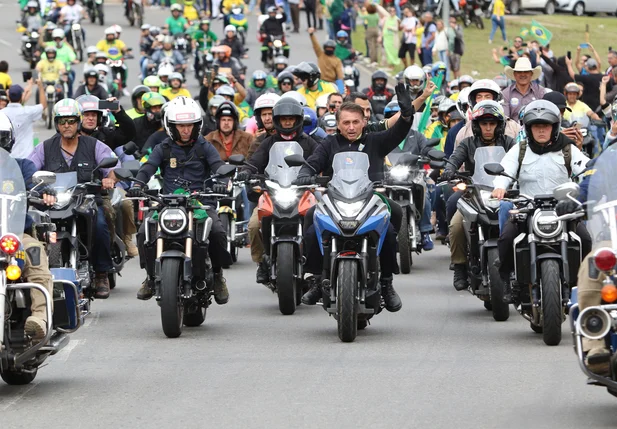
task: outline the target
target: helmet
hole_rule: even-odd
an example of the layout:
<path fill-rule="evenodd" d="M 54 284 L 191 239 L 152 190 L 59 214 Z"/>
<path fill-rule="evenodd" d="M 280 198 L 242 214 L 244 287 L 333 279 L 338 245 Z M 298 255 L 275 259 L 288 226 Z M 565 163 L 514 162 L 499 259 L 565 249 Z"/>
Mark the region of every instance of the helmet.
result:
<path fill-rule="evenodd" d="M 237 110 L 234 104 L 230 102 L 225 100 L 219 106 L 215 114 L 216 124 L 217 122 L 217 129 L 219 126 L 220 118 L 225 116 L 232 117 L 234 121 L 234 129 L 238 129 L 239 119 L 239 115 Z"/>
<path fill-rule="evenodd" d="M 227 77 L 225 75 L 219 74 L 214 77 L 212 83 L 213 85 L 218 83 L 223 84 L 229 85 L 229 81 Z"/>
<path fill-rule="evenodd" d="M 379 70 L 372 74 L 371 79 L 372 85 L 374 89 L 380 90 L 384 90 L 386 87 L 388 76 L 385 72 Z M 379 86 L 374 82 L 378 79 L 382 79 L 386 82 L 381 86 Z"/>
<path fill-rule="evenodd" d="M 400 111 L 400 107 L 398 103 L 398 101 L 392 101 L 388 103 L 384 109 L 384 118 L 387 119 L 393 116 L 398 112 Z"/>
<path fill-rule="evenodd" d="M 46 31 L 51 32 L 58 27 L 57 26 L 55 23 L 51 22 L 47 22 L 45 26 Z"/>
<path fill-rule="evenodd" d="M 323 46 L 324 50 L 329 49 L 327 48 L 334 50 L 336 49 L 336 42 L 330 39 L 325 42 L 324 42 Z"/>
<path fill-rule="evenodd" d="M 456 103 L 459 111 L 464 118 L 469 106 L 469 101 L 468 96 L 470 91 L 470 87 L 466 87 L 460 91 L 459 92 L 458 98 Z"/>
<path fill-rule="evenodd" d="M 78 97 L 75 101 L 80 104 L 82 114 L 88 112 L 95 112 L 98 114 L 98 118 L 96 127 L 99 127 L 101 125 L 103 114 L 103 110 L 99 109 L 98 105 L 99 101 L 99 98 L 93 95 L 84 94 Z"/>
<path fill-rule="evenodd" d="M 14 145 L 15 141 L 15 136 L 13 127 L 11 121 L 5 113 L 0 111 L 0 147 L 10 153 Z"/>
<path fill-rule="evenodd" d="M 166 103 L 166 99 L 160 94 L 156 92 L 148 92 L 142 95 L 142 104 L 144 109 L 146 113 L 146 119 L 151 122 L 154 121 L 160 121 L 163 113 L 159 112 L 155 113 L 150 111 L 151 108 L 155 106 L 162 106 Z"/>
<path fill-rule="evenodd" d="M 306 99 L 303 95 L 296 91 L 289 91 L 287 92 L 281 96 L 282 100 L 284 98 L 291 98 L 295 100 L 302 106 L 306 106 L 307 104 Z"/>
<path fill-rule="evenodd" d="M 440 61 L 433 63 L 431 68 L 431 72 L 434 76 L 436 75 L 440 72 L 444 72 L 444 74 L 447 70 L 447 67 L 445 63 L 441 61 Z"/>
<path fill-rule="evenodd" d="M 495 101 L 487 100 L 483 100 L 475 105 L 471 113 L 472 129 L 474 136 L 481 138 L 482 132 L 478 122 L 482 119 L 489 120 L 494 120 L 498 122 L 498 126 L 496 127 L 494 135 L 496 139 L 504 134 L 506 118 L 505 113 L 501 104 Z"/>
<path fill-rule="evenodd" d="M 232 98 L 232 100 L 235 95 L 235 90 L 229 85 L 225 84 L 220 87 L 216 90 L 216 95 L 227 96 L 231 97 Z"/>
<path fill-rule="evenodd" d="M 183 96 L 179 96 L 170 101 L 166 107 L 163 120 L 163 124 L 168 135 L 174 142 L 180 142 L 181 138 L 176 126 L 178 124 L 193 124 L 193 129 L 190 138 L 190 143 L 195 142 L 199 135 L 203 123 L 202 112 L 198 103 L 194 100 Z"/>
<path fill-rule="evenodd" d="M 523 118 L 523 122 L 528 140 L 535 143 L 531 129 L 531 125 L 536 124 L 552 124 L 551 142 L 555 142 L 559 136 L 560 131 L 561 119 L 560 111 L 554 103 L 546 100 L 535 100 L 525 106 L 525 113 Z"/>
<path fill-rule="evenodd" d="M 74 117 L 78 118 L 78 130 L 81 125 L 82 116 L 82 112 L 80 104 L 75 100 L 70 98 L 66 98 L 59 101 L 54 105 L 53 112 L 55 128 L 58 133 L 59 131 L 57 122 L 59 118 L 64 117 Z"/>
<path fill-rule="evenodd" d="M 87 80 L 89 77 L 93 77 L 98 79 L 98 75 L 97 71 L 93 68 L 88 68 L 84 73 L 84 79 L 86 82 L 87 84 Z"/>
<path fill-rule="evenodd" d="M 182 11 L 182 6 L 180 4 L 176 3 L 172 5 L 171 4 L 170 10 L 171 12 L 176 11 Z"/>
<path fill-rule="evenodd" d="M 150 75 L 152 76 L 147 76 L 143 81 L 143 85 L 149 87 L 159 87 L 161 86 L 161 82 L 159 77 L 154 75 Z"/>
<path fill-rule="evenodd" d="M 150 88 L 148 86 L 144 85 L 139 85 L 134 88 L 133 89 L 131 93 L 131 101 L 133 106 L 137 111 L 138 107 L 137 101 L 142 99 L 142 96 L 146 93 L 151 92 Z"/>
<path fill-rule="evenodd" d="M 87 55 L 96 54 L 98 52 L 98 48 L 97 50 L 96 46 L 89 46 L 88 48 L 87 46 L 86 53 Z"/>
<path fill-rule="evenodd" d="M 151 25 L 146 23 L 142 25 L 141 24 L 140 30 L 144 31 L 146 30 L 150 30 L 151 26 Z"/>
<path fill-rule="evenodd" d="M 397 83 L 404 83 L 404 71 L 400 71 L 393 77 L 396 79 Z"/>
<path fill-rule="evenodd" d="M 425 73 L 418 65 L 413 65 L 406 68 L 403 74 L 405 83 L 408 87 L 411 93 L 416 95 L 423 91 L 426 85 L 427 78 Z M 410 81 L 415 80 L 421 81 L 418 85 L 412 85 Z"/>
<path fill-rule="evenodd" d="M 564 86 L 564 93 L 569 93 L 571 92 L 580 94 L 581 90 L 581 89 L 578 84 L 574 82 L 570 82 Z"/>
<path fill-rule="evenodd" d="M 278 82 L 277 84 L 280 91 L 281 87 L 281 84 L 286 81 L 292 82 L 291 83 L 293 88 L 294 83 L 294 79 L 293 75 L 289 72 L 282 71 L 277 78 Z"/>
<path fill-rule="evenodd" d="M 286 66 L 288 65 L 288 58 L 282 55 L 278 56 L 274 59 L 274 65 L 283 64 Z"/>
<path fill-rule="evenodd" d="M 104 31 L 105 36 L 110 35 L 116 35 L 116 32 L 113 27 L 107 27 Z"/>
<path fill-rule="evenodd" d="M 255 81 L 258 80 L 266 80 L 268 76 L 263 70 L 256 70 L 253 72 L 252 79 L 254 85 L 255 83 Z"/>
<path fill-rule="evenodd" d="M 501 76 L 497 76 L 493 79 L 498 86 L 499 86 L 502 91 L 507 87 L 508 87 L 509 83 L 508 79 L 506 77 L 499 75 Z M 544 88 L 547 89 L 549 88 Z"/>
<path fill-rule="evenodd" d="M 155 37 L 159 35 L 160 33 L 160 28 L 156 26 L 152 26 L 150 29 L 150 35 L 153 37 Z"/>
<path fill-rule="evenodd" d="M 169 64 L 165 64 L 158 68 L 157 75 L 160 79 L 162 77 L 167 77 L 171 75 L 174 71 L 173 67 Z"/>
<path fill-rule="evenodd" d="M 52 54 L 57 55 L 57 51 L 55 47 L 53 46 L 48 46 L 46 47 L 45 48 L 45 54 L 54 53 Z"/>
<path fill-rule="evenodd" d="M 226 100 L 223 96 L 219 95 L 215 95 L 209 100 L 208 104 L 208 108 L 209 110 L 213 107 L 214 107 L 218 108 L 222 103 L 226 101 Z"/>
<path fill-rule="evenodd" d="M 29 8 L 37 8 L 39 7 L 39 3 L 37 1 L 31 0 L 27 2 L 26 7 Z"/>
<path fill-rule="evenodd" d="M 328 106 L 328 100 L 329 94 L 325 94 L 321 95 L 316 99 L 315 108 L 316 109 L 323 108 L 327 108 Z"/>
<path fill-rule="evenodd" d="M 443 97 L 441 101 L 439 102 L 438 107 L 438 113 L 439 119 L 443 125 L 447 127 L 448 123 L 446 121 L 445 116 L 452 111 L 457 109 L 456 105 L 454 101 L 447 97 Z"/>
<path fill-rule="evenodd" d="M 289 97 L 282 97 L 275 105 L 273 109 L 273 118 L 274 128 L 283 140 L 291 140 L 297 137 L 301 134 L 303 128 L 304 114 L 303 108 L 298 101 Z M 296 117 L 294 125 L 290 128 L 283 128 L 279 119 L 283 116 L 291 116 Z"/>
<path fill-rule="evenodd" d="M 321 74 L 319 68 L 315 63 L 311 62 L 302 62 L 296 66 L 293 72 L 293 74 L 303 81 L 308 79 L 308 86 L 311 87 L 315 85 L 319 80 L 321 78 Z"/>
<path fill-rule="evenodd" d="M 462 84 L 466 84 L 470 86 L 473 85 L 474 81 L 473 77 L 472 77 L 469 75 L 463 75 L 458 79 L 460 87 Z"/>
<path fill-rule="evenodd" d="M 473 109 L 476 103 L 475 99 L 477 94 L 481 92 L 491 92 L 494 96 L 494 101 L 500 102 L 502 98 L 501 90 L 499 86 L 492 80 L 488 79 L 482 79 L 477 81 L 470 87 L 471 89 L 468 96 L 469 104 Z"/>
<path fill-rule="evenodd" d="M 111 28 L 116 32 L 114 33 L 118 34 L 122 33 L 122 27 L 120 25 L 116 24 L 114 25 L 111 26 Z"/>
<path fill-rule="evenodd" d="M 106 62 L 108 60 L 108 56 L 106 52 L 102 51 L 97 51 L 96 55 L 95 60 L 104 58 Z"/>
<path fill-rule="evenodd" d="M 319 123 L 319 127 L 325 130 L 326 132 L 326 129 L 336 129 L 337 127 L 336 117 L 334 114 L 328 113 L 327 113 L 320 118 Z"/>
<path fill-rule="evenodd" d="M 226 45 L 220 45 L 213 47 L 211 50 L 212 53 L 217 53 L 215 54 L 221 53 L 225 54 L 225 57 L 230 57 L 232 52 L 232 50 L 230 46 Z"/>
<path fill-rule="evenodd" d="M 178 72 L 174 72 L 170 74 L 168 80 L 170 81 L 175 79 L 180 80 L 181 84 L 184 80 L 182 74 Z"/>
<path fill-rule="evenodd" d="M 234 34 L 234 36 L 237 32 L 237 30 L 235 26 L 233 25 L 227 25 L 224 29 L 224 33 L 226 34 L 228 32 L 233 32 Z"/>
<path fill-rule="evenodd" d="M 52 31 L 52 39 L 60 38 L 64 40 L 65 34 L 64 30 L 60 28 L 57 28 Z"/>
<path fill-rule="evenodd" d="M 312 135 L 316 129 L 318 124 L 318 119 L 316 114 L 314 110 L 307 106 L 303 107 L 304 112 L 303 127 L 303 131 L 308 135 Z"/>
<path fill-rule="evenodd" d="M 458 88 L 459 84 L 459 83 L 458 79 L 453 79 L 453 80 L 449 82 L 448 87 L 452 93 L 452 91 L 455 91 L 454 89 L 455 87 Z"/>
<path fill-rule="evenodd" d="M 267 14 L 274 13 L 276 13 L 277 10 L 275 6 L 269 6 L 267 9 Z"/>
<path fill-rule="evenodd" d="M 105 72 L 103 73 L 109 74 L 109 68 L 107 65 L 103 64 L 96 64 L 94 67 L 94 68 L 100 75 L 100 72 Z"/>
<path fill-rule="evenodd" d="M 202 25 L 210 25 L 210 20 L 208 19 L 203 19 L 201 20 L 199 25 L 201 26 Z"/>
<path fill-rule="evenodd" d="M 172 36 L 168 35 L 163 37 L 163 44 L 169 44 L 173 45 L 174 43 L 174 38 Z"/>
<path fill-rule="evenodd" d="M 271 108 L 273 109 L 275 105 L 281 98 L 280 96 L 274 93 L 266 93 L 257 98 L 254 104 L 253 110 L 256 121 L 259 128 L 264 128 L 261 118 L 261 109 L 267 108 Z"/>
<path fill-rule="evenodd" d="M 424 66 L 423 65 L 422 70 L 428 75 L 426 76 L 431 76 L 432 74 L 432 64 L 428 64 Z"/>
<path fill-rule="evenodd" d="M 336 37 L 337 39 L 342 38 L 349 38 L 349 36 L 347 32 L 343 30 L 339 30 L 336 34 Z"/>

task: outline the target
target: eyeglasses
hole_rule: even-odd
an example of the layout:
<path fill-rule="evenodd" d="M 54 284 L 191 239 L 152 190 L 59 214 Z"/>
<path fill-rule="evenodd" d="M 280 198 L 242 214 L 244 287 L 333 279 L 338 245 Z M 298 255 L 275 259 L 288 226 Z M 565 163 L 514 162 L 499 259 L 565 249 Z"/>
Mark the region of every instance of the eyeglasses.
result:
<path fill-rule="evenodd" d="M 60 125 L 64 125 L 68 124 L 69 125 L 73 125 L 77 123 L 79 119 L 75 118 L 61 118 L 57 120 L 57 123 Z"/>
<path fill-rule="evenodd" d="M 290 82 L 281 82 L 281 85 L 292 85 L 292 83 Z"/>

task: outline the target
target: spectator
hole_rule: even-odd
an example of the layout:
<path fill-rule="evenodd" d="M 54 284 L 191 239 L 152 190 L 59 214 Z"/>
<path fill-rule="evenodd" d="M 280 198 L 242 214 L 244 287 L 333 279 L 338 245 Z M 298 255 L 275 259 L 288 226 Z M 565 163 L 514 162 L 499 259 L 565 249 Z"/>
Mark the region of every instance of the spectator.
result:
<path fill-rule="evenodd" d="M 608 76 L 613 70 L 617 69 L 617 51 L 613 50 L 610 50 L 608 54 L 608 62 L 609 66 L 606 72 Z"/>
<path fill-rule="evenodd" d="M 590 73 L 587 65 L 587 61 L 592 57 L 586 54 L 581 55 L 582 48 L 579 45 L 576 52 L 575 63 L 578 70 L 581 75 L 586 75 Z M 601 67 L 601 60 L 598 54 L 592 44 L 588 44 L 590 50 L 592 51 L 593 57 L 596 61 L 599 70 Z"/>
<path fill-rule="evenodd" d="M 505 115 L 518 123 L 520 109 L 535 100 L 542 99 L 546 89 L 535 82 L 539 78 L 541 71 L 541 66 L 532 67 L 530 60 L 525 57 L 521 57 L 516 62 L 514 67 L 506 66 L 504 70 L 507 78 L 515 81 L 502 92 L 503 98 L 503 104 Z"/>
<path fill-rule="evenodd" d="M 287 0 L 289 4 L 291 19 L 293 26 L 294 27 L 292 32 L 295 33 L 299 33 L 300 23 L 300 0 Z"/>
<path fill-rule="evenodd" d="M 567 108 L 562 117 L 569 122 L 578 121 L 587 116 L 594 120 L 600 120 L 597 114 L 585 103 L 580 100 L 581 92 L 580 88 L 577 83 L 572 82 L 565 85 L 564 91 L 567 101 Z"/>
<path fill-rule="evenodd" d="M 307 28 L 317 28 L 316 7 L 317 0 L 304 0 L 304 6 L 307 17 Z M 319 29 L 323 28 L 322 20 L 320 18 L 320 24 Z"/>
<path fill-rule="evenodd" d="M 617 97 L 617 67 L 614 67 L 609 76 L 604 76 L 602 79 L 600 89 L 600 104 L 604 113 L 607 117 L 611 116 L 611 105 Z M 607 86 L 610 82 L 613 86 L 613 90 L 607 92 Z"/>
<path fill-rule="evenodd" d="M 437 31 L 437 27 L 433 21 L 433 14 L 430 12 L 425 12 L 423 15 L 424 31 L 422 36 L 421 53 L 421 61 L 423 66 L 432 63 L 432 50 L 435 43 L 435 39 Z"/>
<path fill-rule="evenodd" d="M 4 61 L 0 61 L 0 86 L 1 84 L 3 89 L 8 90 L 12 84 L 12 80 L 9 74 L 8 73 L 9 70 L 9 66 L 8 62 L 3 60 Z"/>
<path fill-rule="evenodd" d="M 414 10 L 410 7 L 405 7 L 403 11 L 404 17 L 399 28 L 402 32 L 402 38 L 398 56 L 403 62 L 405 69 L 409 65 L 413 65 L 415 62 L 415 54 L 417 42 L 417 37 L 416 32 L 419 22 L 415 15 Z M 409 53 L 410 59 L 409 64 L 407 60 L 407 53 Z"/>
<path fill-rule="evenodd" d="M 460 77 L 460 72 L 461 58 L 464 53 L 464 46 L 463 29 L 457 22 L 456 17 L 452 16 L 449 19 L 449 26 L 447 30 L 449 58 L 449 66 L 455 79 Z"/>
<path fill-rule="evenodd" d="M 492 29 L 489 38 L 488 43 L 491 44 L 493 40 L 495 34 L 498 27 L 500 28 L 502 35 L 503 41 L 507 43 L 507 39 L 505 27 L 505 15 L 507 12 L 503 0 L 495 0 L 493 4 L 493 10 L 491 18 L 492 25 Z"/>
<path fill-rule="evenodd" d="M 585 65 L 588 74 L 575 74 L 572 64 L 572 60 L 566 57 L 566 62 L 569 75 L 573 80 L 582 84 L 584 89 L 581 100 L 589 106 L 594 112 L 600 104 L 600 85 L 602 81 L 603 74 L 600 72 L 598 63 L 595 59 L 591 58 L 588 59 Z M 606 87 L 609 92 L 612 88 L 612 84 L 608 82 Z"/>
<path fill-rule="evenodd" d="M 447 34 L 443 21 L 439 20 L 436 22 L 437 32 L 433 49 L 433 53 L 436 53 L 439 61 L 443 62 L 448 68 L 448 48 L 449 46 Z M 448 76 L 447 80 L 450 80 Z"/>
<path fill-rule="evenodd" d="M 381 37 L 383 42 L 384 52 L 385 53 L 384 58 L 387 62 L 387 66 L 392 67 L 396 66 L 400 64 L 400 60 L 398 57 L 399 45 L 400 41 L 398 33 L 400 24 L 400 21 L 396 14 L 396 9 L 391 6 L 388 9 L 389 15 L 384 18 Z"/>
<path fill-rule="evenodd" d="M 540 48 L 542 53 L 541 58 L 553 71 L 553 79 L 554 83 L 552 89 L 558 92 L 563 92 L 565 85 L 572 80 L 568 71 L 566 63 L 566 57 L 564 56 L 560 57 L 556 59 L 550 58 L 548 54 L 549 52 L 547 48 L 543 47 Z"/>
<path fill-rule="evenodd" d="M 368 55 L 373 66 L 376 66 L 378 62 L 378 50 L 379 28 L 379 16 L 377 13 L 377 9 L 376 5 L 371 3 L 366 8 L 365 13 L 362 13 L 358 16 L 364 21 L 366 28 L 365 33 L 365 37 L 367 45 Z"/>
<path fill-rule="evenodd" d="M 3 111 L 11 121 L 14 127 L 15 141 L 11 154 L 15 158 L 28 158 L 34 149 L 33 143 L 34 137 L 33 126 L 35 121 L 40 120 L 44 111 L 47 107 L 47 102 L 46 97 L 40 97 L 42 103 L 31 106 L 23 106 L 22 104 L 27 102 L 33 85 L 35 84 L 31 78 L 27 83 L 26 92 L 28 96 L 24 97 L 24 89 L 19 85 L 12 85 L 8 91 L 9 103 Z M 36 80 L 40 94 L 44 93 L 43 82 L 39 79 Z"/>

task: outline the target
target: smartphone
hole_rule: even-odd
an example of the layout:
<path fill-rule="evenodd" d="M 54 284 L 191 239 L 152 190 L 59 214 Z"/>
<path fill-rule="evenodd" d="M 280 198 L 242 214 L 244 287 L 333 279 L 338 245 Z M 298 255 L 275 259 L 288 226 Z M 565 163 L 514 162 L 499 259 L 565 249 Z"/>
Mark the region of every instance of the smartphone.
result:
<path fill-rule="evenodd" d="M 29 81 L 32 77 L 32 71 L 23 71 L 22 74 L 24 83 Z"/>
<path fill-rule="evenodd" d="M 588 43 L 585 43 L 581 44 L 578 46 L 582 49 L 584 49 L 589 48 L 589 44 Z"/>
<path fill-rule="evenodd" d="M 102 110 L 107 110 L 114 111 L 119 109 L 119 101 L 115 101 L 99 100 L 98 104 L 98 108 Z"/>
<path fill-rule="evenodd" d="M 523 47 L 527 47 L 528 45 L 526 42 L 524 44 L 523 42 L 521 46 Z"/>
<path fill-rule="evenodd" d="M 571 51 L 567 51 L 567 55 L 568 59 L 572 60 L 571 59 Z"/>

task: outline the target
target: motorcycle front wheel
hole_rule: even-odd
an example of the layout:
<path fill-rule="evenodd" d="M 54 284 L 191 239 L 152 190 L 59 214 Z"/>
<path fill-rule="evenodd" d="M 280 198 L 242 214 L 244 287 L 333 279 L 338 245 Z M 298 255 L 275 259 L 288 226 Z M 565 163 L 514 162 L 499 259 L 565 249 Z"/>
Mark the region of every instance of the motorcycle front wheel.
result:
<path fill-rule="evenodd" d="M 295 250 L 293 243 L 280 243 L 277 250 L 276 269 L 276 280 L 279 308 L 283 315 L 290 315 L 294 314 L 297 304 L 296 299 L 297 295 L 298 282 L 294 272 L 294 268 L 296 259 Z"/>
<path fill-rule="evenodd" d="M 498 258 L 498 248 L 491 248 L 488 252 L 487 262 L 490 286 L 490 299 L 491 305 L 490 307 L 495 321 L 506 321 L 509 317 L 509 304 L 503 302 L 504 290 L 505 285 L 502 280 L 497 267 L 495 266 L 495 262 Z"/>
<path fill-rule="evenodd" d="M 542 327 L 543 339 L 546 345 L 557 345 L 560 343 L 562 336 L 561 326 L 563 321 L 563 313 L 561 291 L 561 280 L 559 263 L 555 260 L 543 260 L 540 265 L 541 275 L 542 299 Z"/>
<path fill-rule="evenodd" d="M 397 237 L 399 252 L 401 273 L 406 274 L 410 273 L 413 262 L 409 229 L 408 214 L 405 208 L 402 211 L 403 213 L 401 221 L 401 225 Z"/>
<path fill-rule="evenodd" d="M 180 273 L 181 275 L 180 265 L 181 261 L 178 259 L 165 259 L 162 264 L 161 271 L 161 297 L 160 302 L 162 327 L 165 334 L 168 338 L 175 338 L 180 336 L 182 332 L 183 312 L 183 303 L 180 296 Z"/>
<path fill-rule="evenodd" d="M 231 240 L 231 225 L 230 218 L 227 214 L 223 214 L 220 216 L 220 220 L 223 227 L 223 229 L 227 238 L 227 249 L 231 256 L 232 254 L 232 262 L 236 262 L 237 261 L 233 259 L 233 244 Z M 229 268 L 229 266 L 225 266 L 222 268 Z"/>
<path fill-rule="evenodd" d="M 358 283 L 357 278 L 357 265 L 356 261 L 350 260 L 341 260 L 339 263 L 337 277 L 337 294 L 336 301 L 338 317 L 338 333 L 339 337 L 342 342 L 353 342 L 357 336 L 358 318 L 358 304 L 356 299 Z"/>

